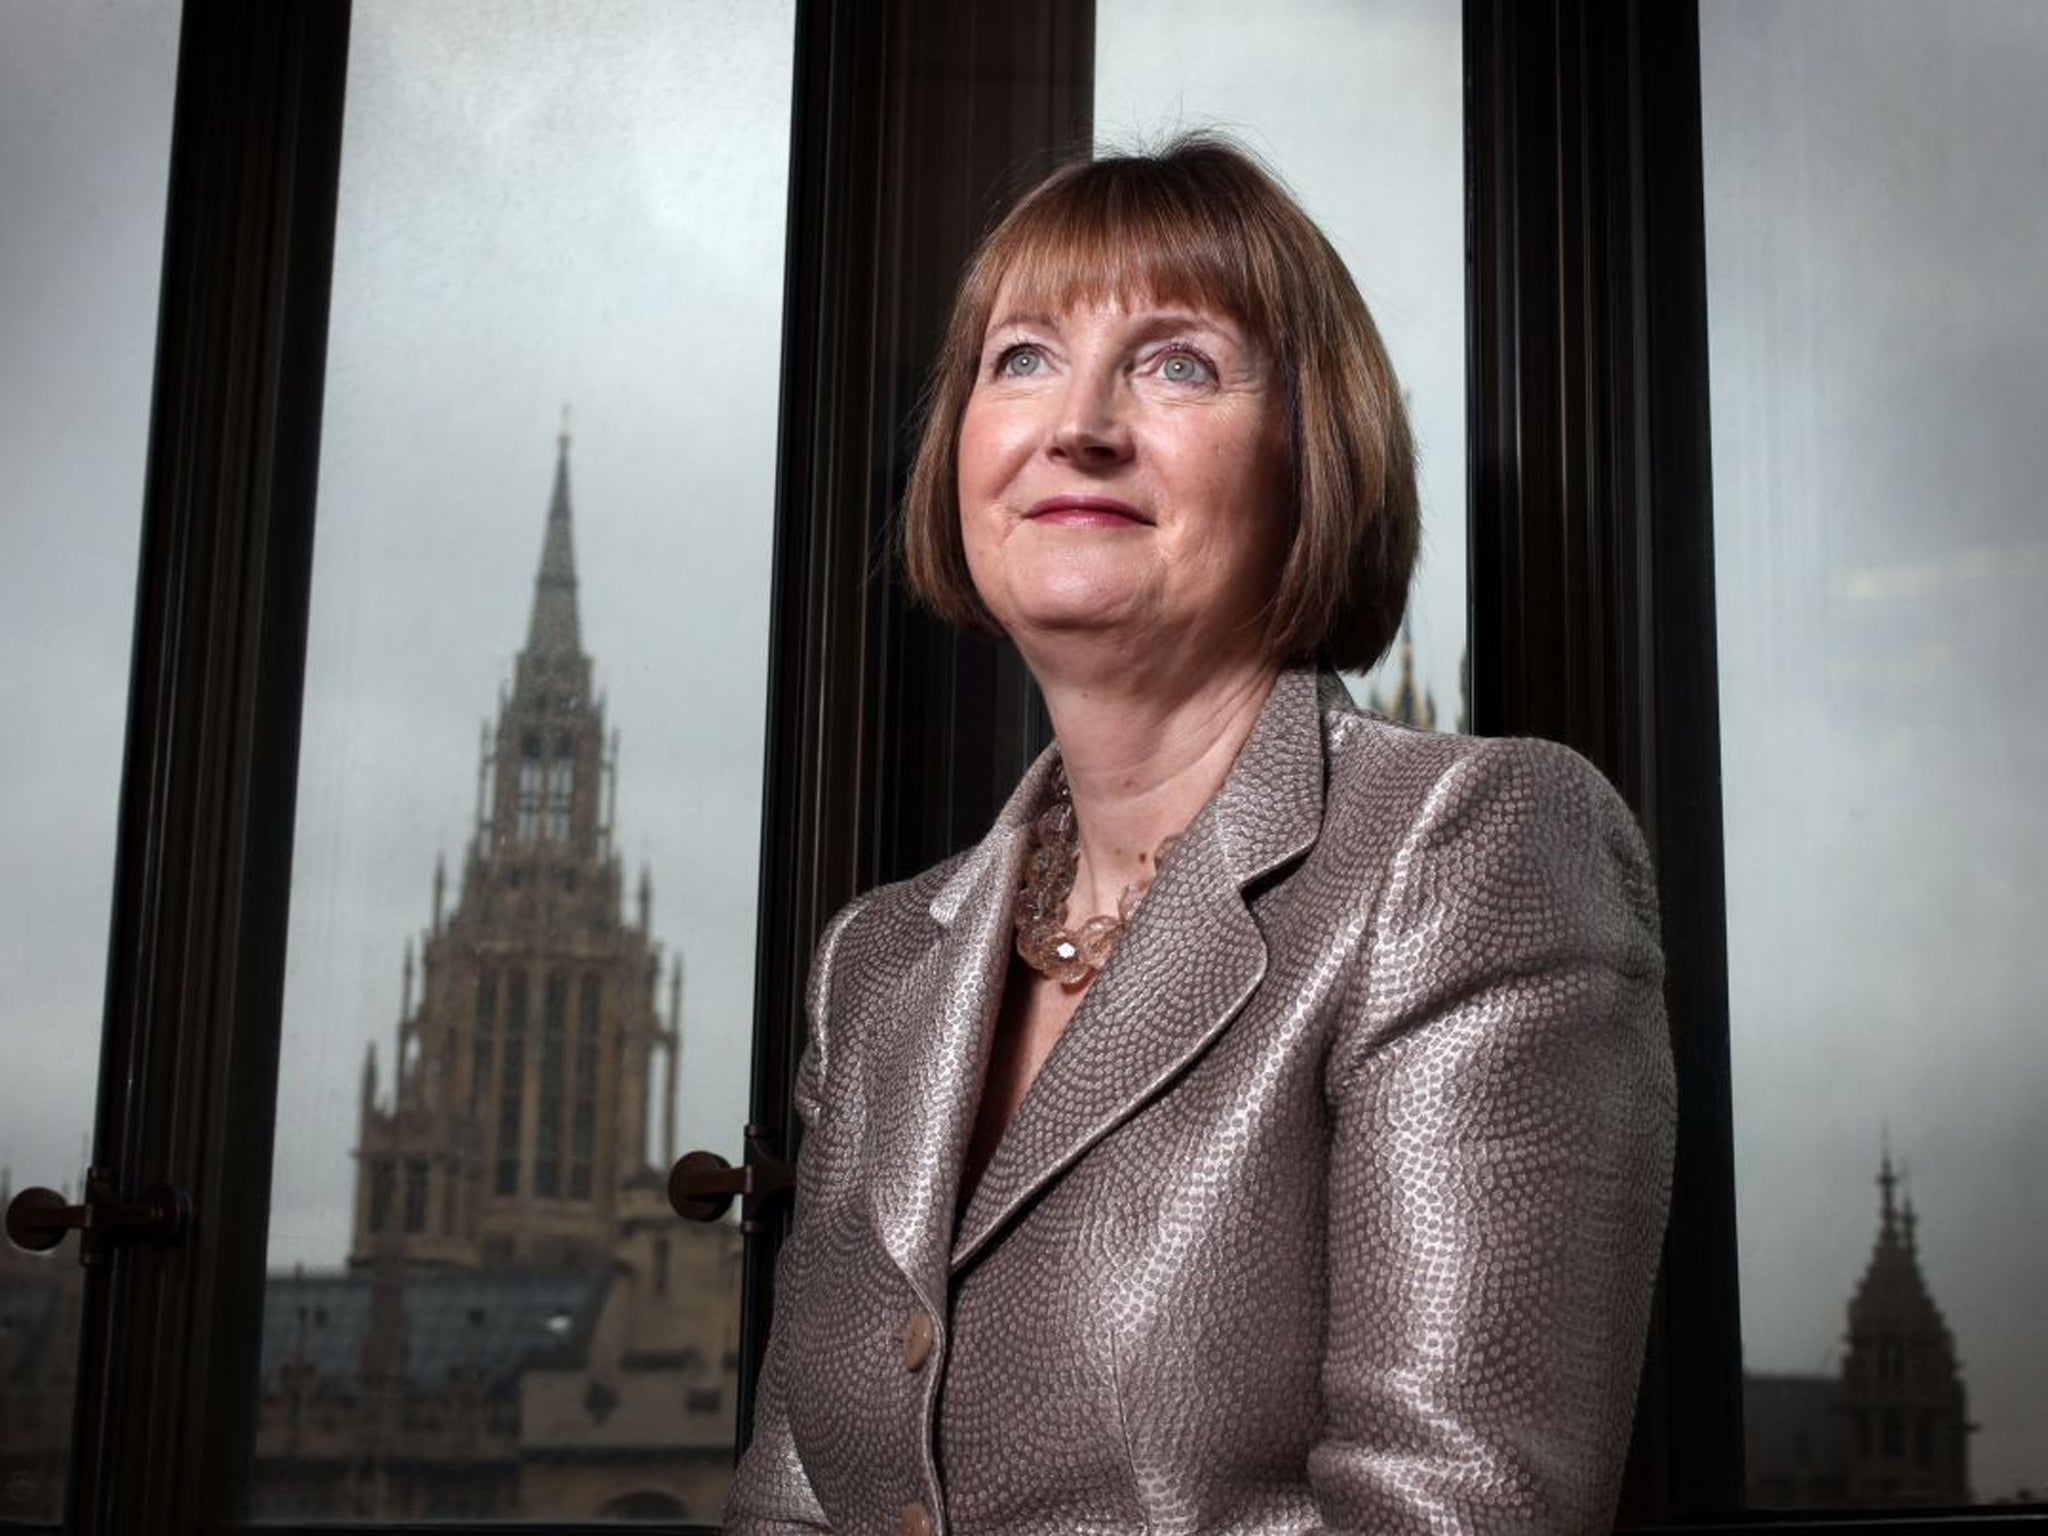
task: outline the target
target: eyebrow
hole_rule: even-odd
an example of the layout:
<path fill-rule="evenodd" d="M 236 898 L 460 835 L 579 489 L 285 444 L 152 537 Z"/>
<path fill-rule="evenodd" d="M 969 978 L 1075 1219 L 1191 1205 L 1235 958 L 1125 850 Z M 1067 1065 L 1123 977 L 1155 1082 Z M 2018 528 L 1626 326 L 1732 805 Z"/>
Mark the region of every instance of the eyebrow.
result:
<path fill-rule="evenodd" d="M 1057 330 L 1057 325 L 1051 316 L 1041 311 L 1009 311 L 991 319 L 986 328 L 984 342 L 1000 330 L 1008 328 L 1036 328 L 1046 330 Z"/>
<path fill-rule="evenodd" d="M 1143 332 L 1148 335 L 1171 331 L 1197 329 L 1224 336 L 1238 346 L 1250 348 L 1252 342 L 1239 325 L 1225 317 L 1206 315 L 1198 311 L 1177 307 L 1167 307 L 1137 315 L 1136 322 Z M 1033 328 L 1056 332 L 1059 327 L 1056 319 L 1043 310 L 1006 311 L 989 322 L 984 337 L 984 344 L 998 332 L 1010 328 Z"/>
<path fill-rule="evenodd" d="M 1226 317 L 1211 315 L 1188 309 L 1165 307 L 1138 317 L 1138 324 L 1147 333 L 1180 330 L 1203 330 L 1222 336 L 1241 346 L 1248 345 L 1249 339 L 1238 325 Z"/>

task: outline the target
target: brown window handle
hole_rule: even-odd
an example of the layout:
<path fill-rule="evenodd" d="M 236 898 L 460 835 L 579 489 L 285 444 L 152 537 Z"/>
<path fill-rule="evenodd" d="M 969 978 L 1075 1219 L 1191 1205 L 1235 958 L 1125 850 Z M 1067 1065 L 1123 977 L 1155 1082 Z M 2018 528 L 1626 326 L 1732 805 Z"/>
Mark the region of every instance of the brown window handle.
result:
<path fill-rule="evenodd" d="M 723 1218 L 736 1195 L 742 1199 L 742 1231 L 757 1232 L 779 1200 L 786 1198 L 795 1181 L 792 1167 L 775 1154 L 773 1128 L 749 1124 L 745 1129 L 746 1163 L 737 1169 L 719 1154 L 699 1149 L 683 1154 L 672 1167 L 667 1183 L 671 1206 L 683 1219 L 710 1222 Z"/>
<path fill-rule="evenodd" d="M 94 1168 L 87 1173 L 85 1193 L 81 1203 L 69 1204 L 61 1193 L 45 1188 L 28 1188 L 15 1195 L 6 1209 L 5 1226 L 8 1239 L 17 1247 L 34 1253 L 54 1249 L 70 1230 L 80 1231 L 80 1262 L 93 1267 L 104 1262 L 112 1245 L 122 1242 L 142 1242 L 161 1247 L 178 1241 L 191 1220 L 191 1203 L 188 1195 L 164 1183 L 148 1187 L 135 1201 L 124 1200 L 110 1171 Z"/>

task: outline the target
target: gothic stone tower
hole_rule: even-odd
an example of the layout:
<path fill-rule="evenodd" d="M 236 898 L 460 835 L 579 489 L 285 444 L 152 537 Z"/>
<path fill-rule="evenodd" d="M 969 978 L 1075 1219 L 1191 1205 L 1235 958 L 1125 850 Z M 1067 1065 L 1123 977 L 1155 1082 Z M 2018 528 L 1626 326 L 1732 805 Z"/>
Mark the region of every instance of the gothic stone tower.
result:
<path fill-rule="evenodd" d="M 479 771 L 477 816 L 454 909 L 444 913 L 445 873 L 436 867 L 432 921 L 422 945 L 417 1007 L 409 946 L 390 1102 L 380 1102 L 375 1046 L 367 1054 L 362 1089 L 352 1265 L 578 1267 L 606 1263 L 617 1246 L 625 1187 L 651 1173 L 648 1105 L 657 1052 L 665 1065 L 662 1157 L 672 1160 L 681 973 L 672 972 L 667 1022 L 657 1012 L 659 950 L 650 933 L 651 883 L 642 869 L 635 922 L 622 920 L 622 876 L 610 833 L 616 740 L 607 753 L 602 699 L 593 698 L 591 661 L 580 645 L 566 433 L 562 436 L 526 642 L 493 729 L 487 723 Z"/>
<path fill-rule="evenodd" d="M 1909 1198 L 1899 1211 L 1896 1178 L 1887 1150 L 1880 1169 L 1881 1219 L 1875 1250 L 1848 1308 L 1849 1326 L 1842 1369 L 1842 1406 L 1849 1419 L 1849 1504 L 1969 1504 L 1966 1395 L 1951 1335 L 1928 1289 L 1918 1263 L 1915 1218 Z"/>
<path fill-rule="evenodd" d="M 1422 730 L 1434 730 L 1436 726 L 1436 711 L 1433 694 L 1417 685 L 1411 621 L 1404 621 L 1400 645 L 1400 673 L 1392 699 L 1382 699 L 1376 687 L 1368 693 L 1367 707 L 1400 723 Z"/>

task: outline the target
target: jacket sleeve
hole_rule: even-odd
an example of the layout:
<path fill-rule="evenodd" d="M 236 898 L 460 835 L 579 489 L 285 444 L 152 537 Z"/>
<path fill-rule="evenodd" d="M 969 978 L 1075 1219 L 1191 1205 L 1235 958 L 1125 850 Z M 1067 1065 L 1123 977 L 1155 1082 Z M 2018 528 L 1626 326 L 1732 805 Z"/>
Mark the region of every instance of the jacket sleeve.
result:
<path fill-rule="evenodd" d="M 1478 747 L 1444 774 L 1402 842 L 1368 929 L 1344 1030 L 1325 1079 L 1333 1115 L 1328 1248 L 1329 1323 L 1322 1374 L 1326 1421 L 1307 1468 L 1328 1531 L 1578 1533 L 1608 1530 L 1625 1455 L 1669 1190 L 1675 1107 L 1653 877 L 1642 839 L 1626 806 L 1589 763 L 1553 743 L 1497 739 Z"/>
<path fill-rule="evenodd" d="M 755 1536 L 831 1529 L 795 1447 L 786 1410 L 792 1377 L 801 1367 L 788 1356 L 788 1331 L 778 1322 L 800 1306 L 806 1288 L 814 1284 L 803 1217 L 818 1197 L 824 1159 L 816 1142 L 821 1113 L 832 1081 L 833 1053 L 826 1026 L 832 971 L 838 941 L 866 898 L 857 898 L 828 924 L 816 948 L 806 987 L 807 1040 L 799 1062 L 793 1097 L 805 1138 L 798 1152 L 794 1219 L 775 1266 L 773 1318 L 756 1395 L 752 1436 L 736 1469 L 725 1508 L 723 1530 Z"/>

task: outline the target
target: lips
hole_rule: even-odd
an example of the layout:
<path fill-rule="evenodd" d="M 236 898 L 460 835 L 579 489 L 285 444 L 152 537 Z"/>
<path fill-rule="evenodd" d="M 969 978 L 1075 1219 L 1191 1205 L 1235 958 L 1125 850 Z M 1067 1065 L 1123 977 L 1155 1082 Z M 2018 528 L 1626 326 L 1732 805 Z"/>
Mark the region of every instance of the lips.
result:
<path fill-rule="evenodd" d="M 1149 526 L 1152 521 L 1132 505 L 1113 498 L 1093 495 L 1066 495 L 1046 498 L 1034 504 L 1026 514 L 1028 520 L 1068 526 Z"/>

